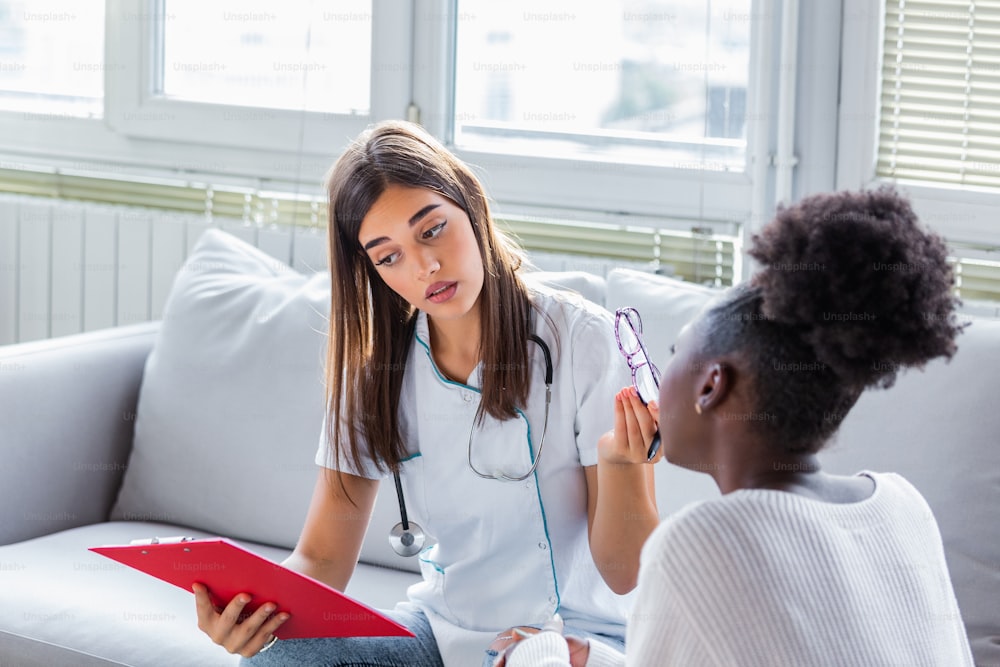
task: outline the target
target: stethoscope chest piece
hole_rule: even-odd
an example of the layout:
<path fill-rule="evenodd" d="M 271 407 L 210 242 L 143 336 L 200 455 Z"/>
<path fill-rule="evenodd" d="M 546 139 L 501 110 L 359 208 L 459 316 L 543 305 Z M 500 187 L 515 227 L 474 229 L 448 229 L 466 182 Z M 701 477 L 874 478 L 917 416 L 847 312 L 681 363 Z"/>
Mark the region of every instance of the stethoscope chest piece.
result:
<path fill-rule="evenodd" d="M 392 548 L 399 556 L 409 557 L 416 555 L 423 548 L 426 538 L 423 529 L 416 523 L 408 520 L 399 472 L 394 472 L 393 475 L 400 509 L 401 521 L 392 528 L 389 535 L 389 541 Z"/>
<path fill-rule="evenodd" d="M 395 552 L 401 556 L 408 557 L 413 556 L 420 552 L 425 542 L 425 534 L 422 528 L 417 524 L 411 521 L 406 528 L 402 522 L 396 524 L 390 532 L 389 537 L 390 544 Z"/>

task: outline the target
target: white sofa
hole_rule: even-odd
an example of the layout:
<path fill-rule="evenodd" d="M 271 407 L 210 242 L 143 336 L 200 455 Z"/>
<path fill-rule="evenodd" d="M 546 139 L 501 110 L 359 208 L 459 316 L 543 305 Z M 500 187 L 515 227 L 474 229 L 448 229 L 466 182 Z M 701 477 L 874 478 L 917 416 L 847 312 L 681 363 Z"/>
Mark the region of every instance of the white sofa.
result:
<path fill-rule="evenodd" d="M 176 279 L 162 321 L 0 348 L 0 573 L 0 667 L 71 665 L 233 665 L 238 661 L 197 631 L 191 594 L 93 554 L 86 547 L 166 535 L 225 535 L 277 561 L 294 546 L 316 474 L 313 460 L 322 414 L 322 362 L 329 275 L 303 276 L 222 231 L 210 230 L 203 236 Z M 1000 664 L 1000 321 L 975 321 L 961 338 L 956 359 L 903 375 L 891 391 L 866 393 L 845 422 L 836 442 L 823 456 L 829 469 L 845 473 L 865 469 L 899 471 L 920 489 L 934 509 L 943 534 L 952 578 L 979 666 Z M 713 292 L 705 288 L 634 270 L 615 269 L 605 277 L 582 273 L 545 273 L 533 277 L 574 289 L 610 310 L 630 304 L 642 312 L 651 357 L 662 362 L 676 333 Z M 386 535 L 399 516 L 392 484 L 384 484 L 349 592 L 372 606 L 391 607 L 417 577 L 415 563 L 392 553 Z M 658 501 L 664 516 L 689 502 L 718 495 L 710 477 L 663 463 L 656 468 Z"/>

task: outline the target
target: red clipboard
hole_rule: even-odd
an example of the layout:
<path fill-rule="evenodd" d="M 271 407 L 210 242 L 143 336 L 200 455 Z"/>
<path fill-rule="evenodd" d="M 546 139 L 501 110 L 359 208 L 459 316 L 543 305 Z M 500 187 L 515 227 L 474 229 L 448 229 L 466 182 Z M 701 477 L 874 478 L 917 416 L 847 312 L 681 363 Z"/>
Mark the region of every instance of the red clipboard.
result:
<path fill-rule="evenodd" d="M 199 582 L 207 586 L 215 604 L 223 606 L 239 593 L 249 593 L 253 598 L 243 610 L 248 615 L 262 604 L 270 601 L 278 605 L 278 611 L 287 611 L 292 616 L 274 632 L 281 639 L 328 637 L 393 636 L 415 636 L 407 628 L 374 609 L 321 582 L 262 557 L 224 538 L 156 538 L 123 545 L 91 547 L 90 550 L 191 592 L 193 583 Z"/>

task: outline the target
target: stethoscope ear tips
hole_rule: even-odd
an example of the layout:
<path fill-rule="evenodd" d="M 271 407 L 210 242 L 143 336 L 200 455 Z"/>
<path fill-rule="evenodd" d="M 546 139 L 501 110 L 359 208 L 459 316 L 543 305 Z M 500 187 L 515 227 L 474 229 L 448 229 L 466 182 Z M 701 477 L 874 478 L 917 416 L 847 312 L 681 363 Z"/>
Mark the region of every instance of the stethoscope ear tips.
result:
<path fill-rule="evenodd" d="M 390 544 L 393 549 L 398 555 L 406 557 L 414 556 L 421 551 L 425 542 L 425 535 L 422 528 L 414 522 L 409 522 L 409 529 L 404 528 L 403 523 L 401 522 L 395 525 L 390 532 L 389 538 Z"/>

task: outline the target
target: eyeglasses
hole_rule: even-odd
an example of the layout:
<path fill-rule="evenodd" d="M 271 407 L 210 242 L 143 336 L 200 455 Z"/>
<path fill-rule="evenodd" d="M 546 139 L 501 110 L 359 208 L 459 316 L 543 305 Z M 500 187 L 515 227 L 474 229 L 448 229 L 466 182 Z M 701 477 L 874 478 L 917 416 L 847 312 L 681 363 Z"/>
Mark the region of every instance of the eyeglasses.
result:
<path fill-rule="evenodd" d="M 655 365 L 649 360 L 648 355 L 640 337 L 642 330 L 642 323 L 641 318 L 637 310 L 630 307 L 617 309 L 615 317 L 615 333 L 618 346 L 631 370 L 633 385 L 644 405 L 659 398 L 659 372 Z"/>
<path fill-rule="evenodd" d="M 647 352 L 641 340 L 642 326 L 641 318 L 637 310 L 630 307 L 617 309 L 615 317 L 615 333 L 618 346 L 631 371 L 633 385 L 644 405 L 659 398 L 659 372 L 655 365 L 649 360 Z M 654 435 L 647 452 L 647 461 L 652 461 L 659 450 L 662 441 L 658 430 Z"/>

